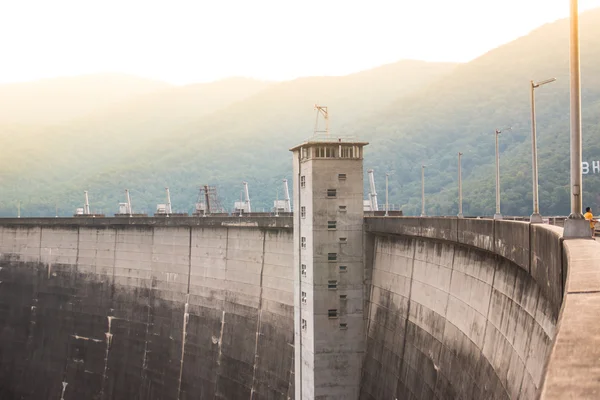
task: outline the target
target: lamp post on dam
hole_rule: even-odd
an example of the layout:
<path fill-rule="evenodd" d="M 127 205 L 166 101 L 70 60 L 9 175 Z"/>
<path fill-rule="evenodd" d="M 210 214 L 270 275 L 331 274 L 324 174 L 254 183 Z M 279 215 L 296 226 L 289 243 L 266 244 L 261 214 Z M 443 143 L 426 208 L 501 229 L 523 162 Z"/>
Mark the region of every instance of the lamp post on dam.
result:
<path fill-rule="evenodd" d="M 539 212 L 538 183 L 537 153 L 536 134 L 535 98 L 535 89 L 543 85 L 556 81 L 556 78 L 552 78 L 536 83 L 532 80 L 530 84 L 531 111 L 532 129 L 532 159 L 533 199 L 533 212 L 530 218 L 530 223 L 542 223 L 543 220 Z"/>
<path fill-rule="evenodd" d="M 576 238 L 588 238 L 592 236 L 589 228 L 589 224 L 584 218 L 582 212 L 582 145 L 581 122 L 581 112 L 580 67 L 578 9 L 578 0 L 570 0 L 570 162 L 571 212 L 565 223 L 563 236 L 565 239 Z"/>
<path fill-rule="evenodd" d="M 424 174 L 425 168 L 427 165 L 422 164 L 421 166 L 422 190 L 422 202 L 421 217 L 425 217 L 426 216 L 425 209 L 425 187 Z"/>
<path fill-rule="evenodd" d="M 462 183 L 461 162 L 461 158 L 463 154 L 462 152 L 458 152 L 458 205 L 459 209 L 458 216 L 459 218 L 463 218 L 462 199 Z"/>
<path fill-rule="evenodd" d="M 513 129 L 510 127 L 502 130 L 496 129 L 495 132 L 495 147 L 496 169 L 496 211 L 493 218 L 497 220 L 502 218 L 500 206 L 500 181 L 499 158 L 499 148 L 498 137 L 503 131 Z"/>

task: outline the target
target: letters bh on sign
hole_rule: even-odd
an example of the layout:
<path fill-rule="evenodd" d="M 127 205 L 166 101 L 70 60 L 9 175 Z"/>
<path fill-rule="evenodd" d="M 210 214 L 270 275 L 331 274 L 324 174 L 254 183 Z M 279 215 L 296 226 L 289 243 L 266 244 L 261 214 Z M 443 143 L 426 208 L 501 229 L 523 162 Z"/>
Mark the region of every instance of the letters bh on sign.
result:
<path fill-rule="evenodd" d="M 592 173 L 597 174 L 595 173 L 600 173 L 600 161 L 592 161 Z M 590 163 L 588 162 L 582 162 L 582 174 L 588 174 L 590 171 Z"/>

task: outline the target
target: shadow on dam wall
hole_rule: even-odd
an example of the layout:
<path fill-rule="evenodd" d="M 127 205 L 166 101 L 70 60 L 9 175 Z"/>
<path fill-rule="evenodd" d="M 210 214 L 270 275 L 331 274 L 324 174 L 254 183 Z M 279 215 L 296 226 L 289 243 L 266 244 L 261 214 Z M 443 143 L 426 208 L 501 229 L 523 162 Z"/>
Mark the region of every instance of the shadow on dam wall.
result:
<path fill-rule="evenodd" d="M 157 226 L 141 223 L 137 226 L 101 223 L 105 226 L 85 226 L 86 221 L 71 226 L 68 222 L 0 225 L 0 395 L 2 399 L 237 399 L 287 399 L 294 394 L 293 355 L 293 237 L 291 228 L 273 226 L 239 227 L 212 223 L 207 226 Z"/>
<path fill-rule="evenodd" d="M 546 226 L 504 221 L 431 218 L 406 218 L 402 220 L 367 218 L 368 248 L 374 249 L 367 256 L 372 266 L 367 278 L 371 281 L 366 355 L 362 375 L 360 399 L 535 399 L 539 395 L 556 330 L 564 286 L 561 229 L 553 229 Z"/>

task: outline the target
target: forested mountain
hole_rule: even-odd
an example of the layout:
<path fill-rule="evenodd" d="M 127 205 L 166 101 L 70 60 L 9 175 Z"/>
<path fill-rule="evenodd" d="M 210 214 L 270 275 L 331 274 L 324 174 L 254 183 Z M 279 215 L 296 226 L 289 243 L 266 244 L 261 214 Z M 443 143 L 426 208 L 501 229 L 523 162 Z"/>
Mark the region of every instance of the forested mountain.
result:
<path fill-rule="evenodd" d="M 528 215 L 532 212 L 531 177 L 531 139 L 529 82 L 555 77 L 558 81 L 536 89 L 536 97 L 540 198 L 541 213 L 565 215 L 569 213 L 569 120 L 570 116 L 569 89 L 569 20 L 561 20 L 537 29 L 527 36 L 494 50 L 471 62 L 458 67 L 448 76 L 414 94 L 401 98 L 376 118 L 370 118 L 357 126 L 357 131 L 372 132 L 375 139 L 369 149 L 368 165 L 379 171 L 394 170 L 394 178 L 390 178 L 394 201 L 401 202 L 406 213 L 420 213 L 420 163 L 430 164 L 426 171 L 427 213 L 435 215 L 454 215 L 457 211 L 457 152 L 463 152 L 464 208 L 465 213 L 491 215 L 495 212 L 494 130 L 509 127 L 513 129 L 500 135 L 501 195 L 502 212 L 511 215 Z M 583 158 L 589 162 L 600 159 L 600 8 L 583 14 L 580 21 L 581 43 L 582 102 L 584 150 Z M 584 203 L 599 208 L 600 174 L 584 174 Z M 378 182 L 382 188 L 383 178 L 380 174 Z"/>
<path fill-rule="evenodd" d="M 164 201 L 164 186 L 170 186 L 175 207 L 190 211 L 198 195 L 198 186 L 205 183 L 219 185 L 224 205 L 229 207 L 238 196 L 241 180 L 248 180 L 256 207 L 269 207 L 276 195 L 275 183 L 288 174 L 291 164 L 287 149 L 297 141 L 312 135 L 315 117 L 312 105 L 319 103 L 330 107 L 332 118 L 332 131 L 361 115 L 366 115 L 387 106 L 400 95 L 407 93 L 453 69 L 455 64 L 403 61 L 398 63 L 342 77 L 315 77 L 274 84 L 259 83 L 240 79 L 217 82 L 214 90 L 201 84 L 203 100 L 190 101 L 181 97 L 190 91 L 190 87 L 172 89 L 139 98 L 93 115 L 41 131 L 19 127 L 10 133 L 12 150 L 6 152 L 11 162 L 4 161 L 0 176 L 3 194 L 0 209 L 3 214 L 13 214 L 18 200 L 33 214 L 53 214 L 55 202 L 59 204 L 65 213 L 70 213 L 81 201 L 83 190 L 89 190 L 93 207 L 108 213 L 115 212 L 117 203 L 123 200 L 123 189 L 130 188 L 135 208 L 152 212 L 156 203 Z M 25 135 L 32 139 L 23 142 Z"/>
<path fill-rule="evenodd" d="M 432 215 L 452 215 L 457 213 L 457 151 L 463 152 L 464 213 L 491 215 L 494 211 L 494 129 L 513 128 L 500 134 L 502 209 L 504 215 L 529 215 L 531 211 L 531 158 L 529 81 L 556 77 L 558 81 L 536 89 L 541 212 L 547 215 L 569 213 L 569 25 L 567 19 L 543 26 L 526 36 L 491 51 L 468 63 L 459 65 L 406 61 L 347 76 L 303 78 L 282 83 L 229 82 L 245 89 L 218 100 L 204 92 L 193 103 L 184 99 L 186 91 L 194 88 L 169 88 L 122 102 L 89 115 L 47 128 L 16 126 L 0 128 L 0 138 L 11 136 L 10 146 L 3 147 L 0 165 L 0 215 L 15 215 L 17 200 L 23 202 L 23 215 L 53 215 L 55 202 L 66 216 L 83 202 L 83 190 L 89 190 L 93 210 L 113 214 L 124 197 L 123 189 L 130 188 L 134 210 L 153 212 L 156 204 L 164 201 L 164 186 L 170 186 L 175 210 L 191 211 L 201 184 L 217 184 L 223 205 L 230 208 L 239 195 L 242 181 L 248 181 L 254 210 L 271 207 L 284 178 L 291 179 L 291 155 L 287 150 L 312 134 L 315 121 L 314 103 L 329 107 L 332 135 L 353 135 L 370 142 L 365 151 L 365 169 L 374 168 L 380 203 L 384 201 L 384 175 L 390 171 L 390 203 L 400 204 L 407 214 L 420 214 L 420 164 L 426 164 L 427 214 Z M 581 42 L 584 161 L 600 160 L 600 9 L 581 14 Z M 584 202 L 599 209 L 600 173 L 595 174 L 584 175 Z"/>

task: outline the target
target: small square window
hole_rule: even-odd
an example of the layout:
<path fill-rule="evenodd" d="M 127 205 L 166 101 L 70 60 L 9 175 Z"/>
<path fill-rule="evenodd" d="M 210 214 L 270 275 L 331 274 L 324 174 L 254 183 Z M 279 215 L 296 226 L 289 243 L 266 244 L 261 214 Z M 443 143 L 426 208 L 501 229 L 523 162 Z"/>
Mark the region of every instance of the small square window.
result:
<path fill-rule="evenodd" d="M 306 216 L 306 208 L 305 206 L 301 206 L 301 218 L 305 218 Z"/>
<path fill-rule="evenodd" d="M 300 184 L 301 188 L 305 188 L 306 182 L 305 176 L 301 176 L 300 179 Z"/>
<path fill-rule="evenodd" d="M 336 309 L 329 309 L 328 312 L 328 316 L 330 319 L 337 318 L 338 318 L 338 310 Z"/>
<path fill-rule="evenodd" d="M 347 270 L 347 266 L 343 265 L 340 265 L 339 267 L 339 271 L 342 272 L 346 272 Z"/>
<path fill-rule="evenodd" d="M 342 173 L 338 174 L 338 178 L 341 182 L 342 181 L 346 180 L 347 177 L 345 173 Z"/>
<path fill-rule="evenodd" d="M 303 291 L 302 294 L 301 298 L 302 304 L 307 304 L 307 296 L 306 292 Z"/>
<path fill-rule="evenodd" d="M 339 211 L 342 212 L 346 212 L 347 210 L 347 206 L 345 205 L 340 205 L 339 207 Z"/>
<path fill-rule="evenodd" d="M 335 198 L 337 195 L 337 190 L 335 189 L 327 189 L 327 197 L 330 198 Z"/>
<path fill-rule="evenodd" d="M 307 275 L 307 268 L 306 264 L 301 264 L 301 275 L 304 277 L 308 276 Z"/>
<path fill-rule="evenodd" d="M 336 228 L 336 221 L 328 221 L 328 229 L 331 230 L 335 230 Z"/>
<path fill-rule="evenodd" d="M 306 331 L 307 327 L 307 322 L 304 318 L 303 320 L 302 318 L 301 325 L 302 330 Z"/>
<path fill-rule="evenodd" d="M 304 249 L 306 249 L 306 239 L 305 237 L 301 237 L 301 247 Z"/>
<path fill-rule="evenodd" d="M 329 280 L 328 283 L 328 289 L 337 290 L 337 280 Z"/>
<path fill-rule="evenodd" d="M 339 326 L 340 330 L 347 330 L 347 323 L 340 323 Z"/>
<path fill-rule="evenodd" d="M 328 261 L 337 261 L 337 253 L 328 253 Z"/>
<path fill-rule="evenodd" d="M 341 301 L 343 301 L 347 300 L 347 295 L 343 294 L 345 295 L 340 295 L 339 297 Z"/>
<path fill-rule="evenodd" d="M 345 237 L 340 237 L 339 240 L 340 243 L 347 243 L 347 238 Z"/>

